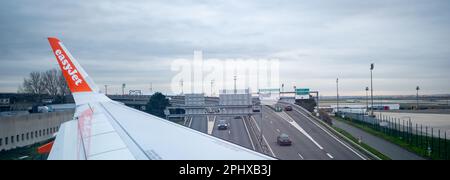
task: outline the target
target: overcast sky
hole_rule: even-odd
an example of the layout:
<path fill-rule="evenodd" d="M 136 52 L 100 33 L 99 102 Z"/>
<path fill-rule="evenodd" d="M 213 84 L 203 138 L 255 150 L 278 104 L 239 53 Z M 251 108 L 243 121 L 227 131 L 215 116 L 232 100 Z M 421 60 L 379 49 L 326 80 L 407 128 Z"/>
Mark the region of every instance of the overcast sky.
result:
<path fill-rule="evenodd" d="M 109 92 L 118 92 L 121 84 L 126 82 L 127 88 L 148 91 L 152 81 L 154 90 L 170 93 L 171 78 L 177 73 L 170 70 L 170 62 L 177 58 L 192 59 L 194 50 L 202 50 L 205 58 L 278 58 L 280 62 L 281 80 L 287 86 L 307 87 L 321 91 L 323 95 L 335 95 L 335 78 L 340 77 L 340 87 L 342 95 L 361 95 L 370 82 L 369 63 L 375 63 L 374 80 L 374 88 L 377 94 L 414 94 L 416 85 L 421 86 L 422 92 L 426 94 L 450 93 L 450 0 L 375 0 L 371 1 L 351 0 L 301 1 L 228 0 L 216 1 L 211 0 L 195 1 L 108 1 L 104 0 L 86 1 L 70 1 L 50 0 L 46 1 L 26 0 L 7 0 L 0 2 L 0 92 L 15 92 L 22 81 L 31 71 L 41 71 L 57 67 L 55 59 L 45 38 L 49 36 L 59 37 L 101 88 L 105 83 L 110 86 Z"/>

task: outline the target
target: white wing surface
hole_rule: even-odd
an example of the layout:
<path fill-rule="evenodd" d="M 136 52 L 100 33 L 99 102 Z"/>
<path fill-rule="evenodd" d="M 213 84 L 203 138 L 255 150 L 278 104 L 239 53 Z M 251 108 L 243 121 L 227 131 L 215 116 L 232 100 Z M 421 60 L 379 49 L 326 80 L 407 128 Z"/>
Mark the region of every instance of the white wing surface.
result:
<path fill-rule="evenodd" d="M 98 92 L 94 82 L 57 38 L 48 38 L 53 51 L 75 100 L 76 108 L 74 119 L 61 125 L 49 156 L 51 160 L 63 159 L 84 160 L 116 159 L 157 160 L 161 159 L 176 160 L 200 160 L 204 159 L 215 160 L 229 159 L 234 160 L 269 160 L 273 158 L 217 138 L 143 112 L 130 108 L 112 100 Z"/>

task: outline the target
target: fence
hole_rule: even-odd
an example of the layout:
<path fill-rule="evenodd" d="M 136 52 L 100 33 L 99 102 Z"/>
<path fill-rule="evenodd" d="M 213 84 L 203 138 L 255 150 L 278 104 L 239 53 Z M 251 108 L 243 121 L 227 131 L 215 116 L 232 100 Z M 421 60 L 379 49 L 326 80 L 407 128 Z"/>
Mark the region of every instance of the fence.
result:
<path fill-rule="evenodd" d="M 405 144 L 413 151 L 425 157 L 433 159 L 443 159 L 450 160 L 449 149 L 450 151 L 449 142 L 446 132 L 441 133 L 440 129 L 435 129 L 424 125 L 411 122 L 411 119 L 407 120 L 391 117 L 383 115 L 378 117 L 373 117 L 363 114 L 340 112 L 337 114 L 343 118 L 350 121 L 381 133 L 394 140 L 397 140 Z"/>

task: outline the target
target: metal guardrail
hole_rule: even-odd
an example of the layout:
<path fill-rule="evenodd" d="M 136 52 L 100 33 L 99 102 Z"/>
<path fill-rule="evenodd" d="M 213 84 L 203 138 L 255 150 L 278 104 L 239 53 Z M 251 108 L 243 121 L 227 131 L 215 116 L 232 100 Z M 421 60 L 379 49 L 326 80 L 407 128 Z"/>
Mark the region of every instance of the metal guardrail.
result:
<path fill-rule="evenodd" d="M 252 132 L 258 143 L 255 144 L 259 147 L 259 152 L 270 155 L 271 153 L 269 149 L 267 144 L 265 143 L 260 129 L 259 131 L 256 124 L 256 120 L 255 122 L 254 119 L 250 118 L 252 116 L 249 116 L 245 118 L 247 118 L 248 126 L 251 132 Z M 245 119 L 244 122 L 245 124 Z"/>
<path fill-rule="evenodd" d="M 339 115 L 355 123 L 374 130 L 381 133 L 385 135 L 399 140 L 416 149 L 415 152 L 423 156 L 434 159 L 450 159 L 450 141 L 447 137 L 445 130 L 442 136 L 440 128 L 436 131 L 434 128 L 419 124 L 415 123 L 415 125 L 410 121 L 412 120 L 406 121 L 399 118 L 390 117 L 385 115 L 378 117 L 371 117 L 363 114 L 340 112 Z"/>

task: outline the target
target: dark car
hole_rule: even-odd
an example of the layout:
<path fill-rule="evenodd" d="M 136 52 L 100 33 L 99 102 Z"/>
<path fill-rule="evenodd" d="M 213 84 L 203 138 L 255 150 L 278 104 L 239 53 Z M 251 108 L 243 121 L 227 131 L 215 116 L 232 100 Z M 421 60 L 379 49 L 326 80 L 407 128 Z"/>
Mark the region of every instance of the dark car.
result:
<path fill-rule="evenodd" d="M 292 142 L 289 137 L 288 135 L 283 133 L 284 134 L 279 135 L 277 138 L 277 144 L 279 144 L 281 146 L 289 146 L 293 143 Z"/>
<path fill-rule="evenodd" d="M 228 125 L 225 120 L 219 120 L 217 126 L 218 126 L 218 130 L 227 130 L 228 129 Z"/>
<path fill-rule="evenodd" d="M 286 106 L 285 109 L 285 111 L 292 111 L 292 107 L 290 106 Z"/>

